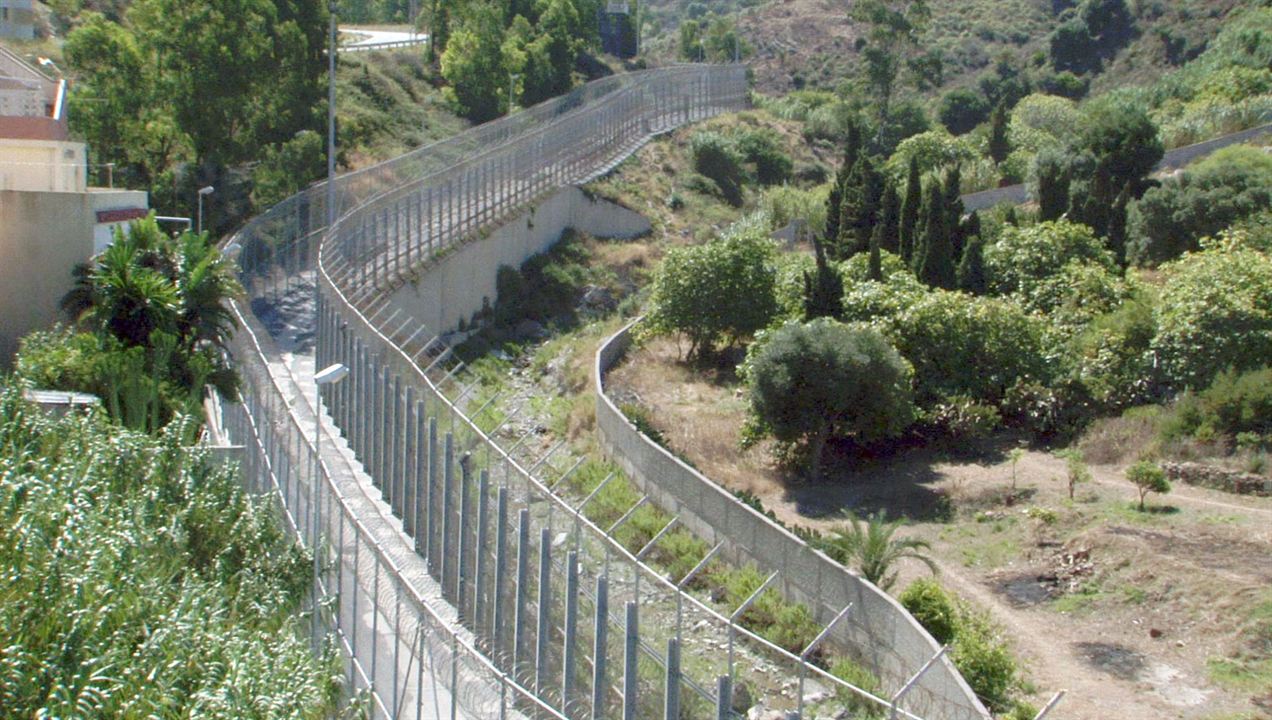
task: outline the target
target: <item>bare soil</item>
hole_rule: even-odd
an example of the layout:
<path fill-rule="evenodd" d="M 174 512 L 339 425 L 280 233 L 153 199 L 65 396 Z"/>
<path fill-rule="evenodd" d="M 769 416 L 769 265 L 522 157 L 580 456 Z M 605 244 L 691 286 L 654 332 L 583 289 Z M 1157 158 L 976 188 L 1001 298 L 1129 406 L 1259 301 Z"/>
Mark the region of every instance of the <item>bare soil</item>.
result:
<path fill-rule="evenodd" d="M 845 510 L 860 514 L 882 511 L 910 522 L 906 532 L 930 541 L 943 585 L 988 613 L 1002 627 L 1027 673 L 1037 704 L 1063 688 L 1069 693 L 1049 718 L 1144 720 L 1163 718 L 1272 717 L 1272 698 L 1266 688 L 1225 686 L 1212 677 L 1211 663 L 1246 651 L 1251 640 L 1242 631 L 1257 604 L 1272 602 L 1272 501 L 1178 485 L 1170 495 L 1149 497 L 1149 512 L 1138 511 L 1136 489 L 1124 479 L 1124 465 L 1092 465 L 1092 482 L 1078 485 L 1073 500 L 1068 497 L 1065 463 L 1046 448 L 1028 448 L 1013 470 L 1006 452 L 1019 444 L 1018 438 L 1000 438 L 975 448 L 914 448 L 883 458 L 862 458 L 834 448 L 823 482 L 802 482 L 773 462 L 765 447 L 739 451 L 737 439 L 747 404 L 731 373 L 704 371 L 681 362 L 675 340 L 652 341 L 611 373 L 608 385 L 620 400 L 643 405 L 669 444 L 707 475 L 730 489 L 751 491 L 785 524 L 832 530 Z M 927 571 L 917 564 L 904 568 L 898 589 Z"/>

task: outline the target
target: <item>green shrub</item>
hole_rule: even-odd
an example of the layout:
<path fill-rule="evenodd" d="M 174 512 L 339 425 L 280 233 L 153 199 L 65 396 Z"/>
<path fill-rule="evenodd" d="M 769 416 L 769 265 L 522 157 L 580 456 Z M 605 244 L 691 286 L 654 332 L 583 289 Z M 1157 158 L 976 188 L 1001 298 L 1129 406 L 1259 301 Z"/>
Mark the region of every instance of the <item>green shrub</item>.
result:
<path fill-rule="evenodd" d="M 954 602 L 935 579 L 923 578 L 912 582 L 897 599 L 933 637 L 941 645 L 949 644 L 954 638 L 959 626 L 959 616 Z"/>
<path fill-rule="evenodd" d="M 1037 298 L 1040 292 L 1037 286 L 1053 276 L 1057 269 L 1074 262 L 1095 264 L 1109 271 L 1115 270 L 1114 258 L 1104 247 L 1104 243 L 1086 225 L 1060 220 L 1024 227 L 1004 226 L 997 240 L 984 246 L 984 260 L 991 288 L 999 293 L 1018 293 L 1027 300 Z M 1037 299 L 1040 306 L 1049 304 Z"/>
<path fill-rule="evenodd" d="M 1241 374 L 1231 370 L 1220 373 L 1209 387 L 1200 393 L 1183 395 L 1176 404 L 1175 423 L 1167 432 L 1171 435 L 1223 435 L 1234 438 L 1242 434 L 1258 436 L 1272 433 L 1272 368 L 1266 367 Z"/>
<path fill-rule="evenodd" d="M 711 180 L 716 184 L 725 200 L 736 207 L 742 205 L 742 185 L 744 174 L 742 166 L 743 159 L 732 142 L 718 133 L 707 131 L 700 131 L 693 135 L 690 142 L 695 171 Z"/>
<path fill-rule="evenodd" d="M 1163 267 L 1163 282 L 1156 314 L 1157 332 L 1151 345 L 1158 358 L 1164 380 L 1175 390 L 1206 387 L 1220 371 L 1229 368 L 1241 372 L 1264 366 L 1272 355 L 1272 257 L 1253 250 L 1217 248 L 1187 255 Z"/>
<path fill-rule="evenodd" d="M 950 437 L 960 440 L 975 440 L 987 438 L 1001 425 L 1002 419 L 1000 412 L 996 407 L 978 402 L 966 396 L 956 396 L 938 404 L 927 413 L 927 421 L 943 429 Z"/>
<path fill-rule="evenodd" d="M 774 131 L 766 129 L 747 131 L 738 136 L 735 141 L 737 150 L 741 155 L 744 161 L 754 168 L 753 177 L 762 185 L 778 185 L 790 179 L 794 162 L 781 146 L 780 139 Z"/>
<path fill-rule="evenodd" d="M 829 666 L 829 672 L 836 677 L 853 686 L 875 695 L 879 694 L 879 681 L 873 673 L 859 663 L 847 657 L 833 659 Z M 837 698 L 845 707 L 853 718 L 864 720 L 883 716 L 883 708 L 876 703 L 854 692 L 841 689 L 837 694 Z"/>

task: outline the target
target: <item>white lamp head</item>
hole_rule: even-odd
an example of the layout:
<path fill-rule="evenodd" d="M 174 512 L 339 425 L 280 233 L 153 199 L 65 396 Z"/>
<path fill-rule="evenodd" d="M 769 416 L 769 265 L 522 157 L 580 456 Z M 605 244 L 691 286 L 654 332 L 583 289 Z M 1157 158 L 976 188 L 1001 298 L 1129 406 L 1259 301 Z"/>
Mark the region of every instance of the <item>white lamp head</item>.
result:
<path fill-rule="evenodd" d="M 348 367 L 340 363 L 335 363 L 317 373 L 314 377 L 316 384 L 323 385 L 338 383 L 346 377 L 350 371 Z"/>

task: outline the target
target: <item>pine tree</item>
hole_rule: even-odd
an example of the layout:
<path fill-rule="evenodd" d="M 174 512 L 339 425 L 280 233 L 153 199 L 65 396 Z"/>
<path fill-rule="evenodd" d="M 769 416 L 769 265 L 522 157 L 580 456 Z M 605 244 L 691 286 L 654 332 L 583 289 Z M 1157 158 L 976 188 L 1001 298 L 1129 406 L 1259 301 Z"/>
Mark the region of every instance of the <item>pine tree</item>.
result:
<path fill-rule="evenodd" d="M 842 210 L 844 190 L 848 182 L 849 176 L 855 168 L 861 149 L 861 130 L 855 122 L 849 125 L 843 161 L 836 175 L 827 200 L 827 222 L 825 238 L 831 244 L 837 244 L 841 233 L 840 222 Z"/>
<path fill-rule="evenodd" d="M 906 263 L 913 263 L 915 255 L 914 251 L 917 238 L 917 229 L 922 198 L 922 190 L 917 157 L 911 157 L 904 200 L 901 206 L 898 230 L 899 251 L 902 258 Z"/>
<path fill-rule="evenodd" d="M 988 286 L 986 281 L 983 254 L 984 241 L 978 234 L 969 236 L 965 244 L 965 248 L 957 270 L 957 285 L 960 290 L 977 295 L 985 294 Z"/>
<path fill-rule="evenodd" d="M 930 185 L 925 212 L 925 224 L 922 243 L 923 251 L 918 274 L 920 280 L 933 287 L 952 289 L 955 284 L 955 270 L 947 223 L 948 214 L 944 204 L 944 196 L 940 182 L 933 181 Z"/>
<path fill-rule="evenodd" d="M 887 181 L 885 187 L 881 201 L 878 225 L 882 230 L 880 241 L 880 249 L 899 255 L 900 196 L 891 181 Z"/>
<path fill-rule="evenodd" d="M 1012 150 L 1008 136 L 1008 113 L 1005 101 L 995 106 L 991 114 L 991 125 L 989 141 L 989 154 L 996 164 L 1002 164 L 1010 154 Z"/>
<path fill-rule="evenodd" d="M 842 192 L 843 202 L 840 219 L 839 257 L 845 258 L 868 250 L 873 230 L 879 219 L 884 188 L 884 180 L 868 156 L 861 154 Z"/>
<path fill-rule="evenodd" d="M 811 273 L 805 272 L 803 277 L 804 281 L 803 308 L 805 321 L 820 317 L 841 317 L 843 313 L 843 282 L 837 270 L 828 263 L 822 241 L 813 240 L 817 268 Z"/>
<path fill-rule="evenodd" d="M 883 231 L 883 225 L 879 224 L 874 228 L 869 245 L 868 272 L 869 279 L 878 282 L 883 282 L 883 277 L 881 262 L 880 244 Z"/>

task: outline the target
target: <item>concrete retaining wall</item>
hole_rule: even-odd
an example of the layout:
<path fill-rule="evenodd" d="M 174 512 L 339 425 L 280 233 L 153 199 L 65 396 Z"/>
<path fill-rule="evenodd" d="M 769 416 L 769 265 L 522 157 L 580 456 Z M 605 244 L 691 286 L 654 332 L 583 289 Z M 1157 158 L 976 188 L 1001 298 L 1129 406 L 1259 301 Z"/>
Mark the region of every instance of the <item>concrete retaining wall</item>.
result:
<path fill-rule="evenodd" d="M 828 623 L 850 602 L 854 607 L 832 634 L 833 642 L 849 650 L 879 677 L 886 697 L 895 692 L 940 649 L 936 642 L 895 600 L 745 504 L 641 434 L 604 393 L 604 373 L 624 355 L 630 343 L 630 324 L 603 344 L 598 352 L 595 369 L 597 390 L 596 421 L 601 445 L 655 503 L 674 515 L 709 544 L 724 542 L 724 554 L 735 563 L 753 562 L 766 573 L 778 569 L 783 594 L 810 607 L 817 622 Z M 930 668 L 907 694 L 901 706 L 930 720 L 967 720 L 987 718 L 988 713 L 947 657 Z"/>
<path fill-rule="evenodd" d="M 486 304 L 495 304 L 497 271 L 501 264 L 517 268 L 531 257 L 547 250 L 557 242 L 564 230 L 573 228 L 597 237 L 630 239 L 650 232 L 650 222 L 640 214 L 611 202 L 589 196 L 576 187 L 567 187 L 551 195 L 544 201 L 519 214 L 484 237 L 473 239 L 451 250 L 420 270 L 415 280 L 399 288 L 391 297 L 392 305 L 437 332 L 453 330 L 461 320 L 468 320 Z"/>

